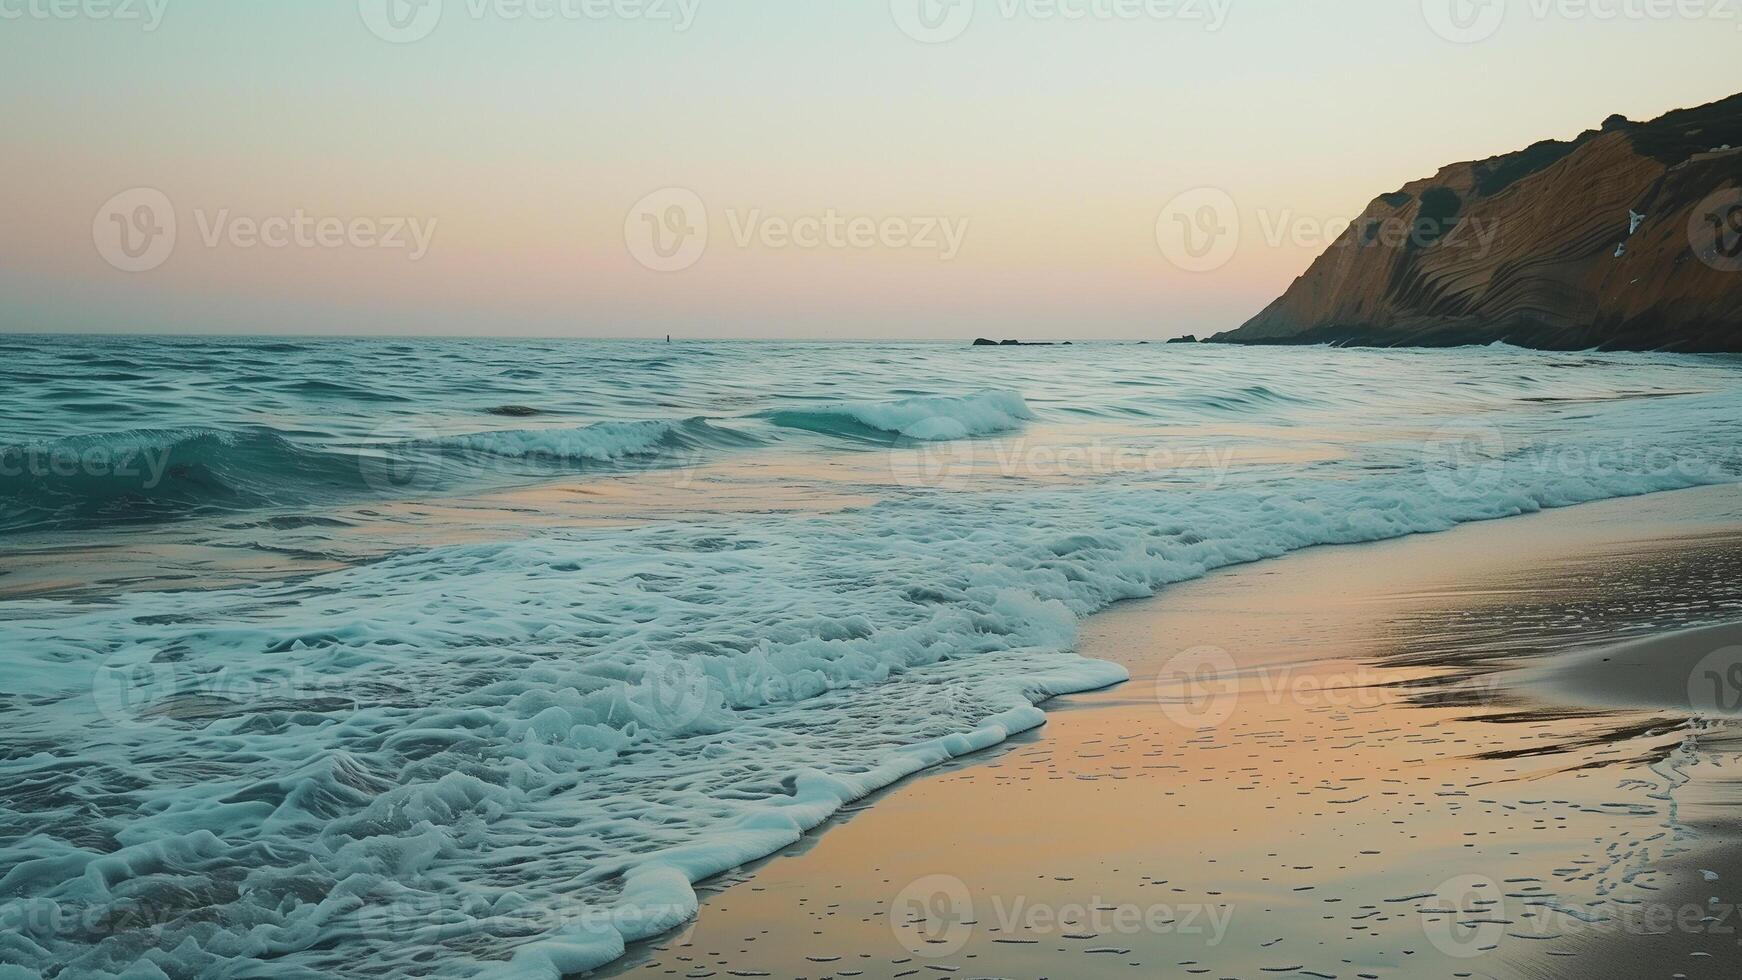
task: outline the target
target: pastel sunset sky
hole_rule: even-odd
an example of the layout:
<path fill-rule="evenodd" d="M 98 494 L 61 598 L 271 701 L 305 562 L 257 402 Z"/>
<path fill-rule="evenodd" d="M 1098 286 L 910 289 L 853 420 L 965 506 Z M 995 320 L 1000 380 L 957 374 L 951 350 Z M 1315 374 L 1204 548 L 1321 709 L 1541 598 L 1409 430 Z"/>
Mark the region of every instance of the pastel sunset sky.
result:
<path fill-rule="evenodd" d="M 0 127 L 10 164 L 0 197 L 0 330 L 934 339 L 1152 338 L 1233 328 L 1273 299 L 1325 246 L 1310 229 L 1336 230 L 1376 196 L 1451 163 L 1574 135 L 1618 111 L 1638 120 L 1742 91 L 1742 26 L 1717 1 L 1663 17 L 1647 0 L 1595 0 L 1590 4 L 1479 0 L 867 0 L 187 0 L 0 0 Z M 1157 242 L 1157 219 L 1182 192 L 1223 190 L 1239 209 L 1240 237 L 1231 258 L 1208 272 L 1180 269 Z M 174 245 L 141 271 L 118 267 L 108 234 L 146 234 L 134 189 L 155 191 L 172 209 Z"/>

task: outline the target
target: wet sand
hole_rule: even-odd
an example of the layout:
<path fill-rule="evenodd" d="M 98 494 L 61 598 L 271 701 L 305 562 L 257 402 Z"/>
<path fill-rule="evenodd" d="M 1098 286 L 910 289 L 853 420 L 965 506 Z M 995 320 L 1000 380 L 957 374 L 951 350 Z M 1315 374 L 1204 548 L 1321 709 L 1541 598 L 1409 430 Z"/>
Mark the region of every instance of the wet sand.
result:
<path fill-rule="evenodd" d="M 1535 675 L 1569 700 L 1611 706 L 1682 710 L 1701 715 L 1735 716 L 1742 713 L 1742 623 L 1721 625 L 1674 632 L 1592 650 L 1539 670 Z"/>
<path fill-rule="evenodd" d="M 1734 636 L 1679 631 L 1742 620 L 1742 491 L 1720 488 L 1614 501 L 1384 544 L 1322 549 L 1213 575 L 1095 617 L 1084 626 L 1083 652 L 1128 665 L 1134 680 L 1114 690 L 1053 702 L 1046 728 L 892 788 L 856 806 L 779 856 L 704 885 L 700 919 L 683 933 L 640 948 L 606 972 L 610 976 L 1015 977 L 1733 977 L 1742 955 L 1735 902 L 1742 900 L 1735 717 L 1662 698 L 1605 698 L 1571 690 L 1557 667 L 1610 657 L 1605 691 L 1638 687 L 1629 677 L 1656 670 L 1686 694 L 1701 645 Z M 1682 654 L 1665 660 L 1634 641 L 1663 637 Z"/>

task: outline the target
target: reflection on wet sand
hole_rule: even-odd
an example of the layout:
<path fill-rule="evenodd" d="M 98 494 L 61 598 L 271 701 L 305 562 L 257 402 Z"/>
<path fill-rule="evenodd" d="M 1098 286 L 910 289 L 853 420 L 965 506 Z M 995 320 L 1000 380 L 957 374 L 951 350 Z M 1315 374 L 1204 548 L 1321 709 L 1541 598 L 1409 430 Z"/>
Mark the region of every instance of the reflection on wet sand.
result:
<path fill-rule="evenodd" d="M 1739 957 L 1733 908 L 1742 882 L 1723 822 L 1742 796 L 1727 778 L 1738 742 L 1722 717 L 1690 721 L 1690 711 L 1563 704 L 1518 667 L 1589 645 L 1742 616 L 1742 495 L 1714 490 L 1615 502 L 1380 545 L 1320 550 L 1212 576 L 1090 620 L 1084 652 L 1130 665 L 1130 685 L 1054 705 L 1049 726 L 998 751 L 893 789 L 772 861 L 711 884 L 696 925 L 620 963 L 611 975 L 1098 977 L 1171 975 L 1223 977 L 1723 977 Z"/>

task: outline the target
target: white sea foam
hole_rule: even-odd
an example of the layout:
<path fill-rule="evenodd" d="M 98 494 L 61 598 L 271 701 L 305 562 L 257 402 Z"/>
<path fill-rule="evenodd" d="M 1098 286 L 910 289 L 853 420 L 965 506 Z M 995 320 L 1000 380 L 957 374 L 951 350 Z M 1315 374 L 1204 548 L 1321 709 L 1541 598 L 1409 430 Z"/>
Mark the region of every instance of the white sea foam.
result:
<path fill-rule="evenodd" d="M 826 430 L 835 422 L 848 420 L 877 431 L 916 440 L 931 441 L 953 440 L 1014 430 L 1033 417 L 1022 395 L 1011 391 L 986 391 L 965 397 L 915 397 L 885 402 L 845 402 L 804 410 L 775 412 L 771 417 L 779 424 Z"/>
<path fill-rule="evenodd" d="M 445 437 L 433 441 L 438 447 L 464 450 L 511 458 L 541 458 L 583 461 L 611 462 L 631 457 L 657 455 L 672 445 L 682 433 L 682 423 L 651 420 L 645 421 L 600 423 L 582 428 L 558 428 L 485 432 Z"/>

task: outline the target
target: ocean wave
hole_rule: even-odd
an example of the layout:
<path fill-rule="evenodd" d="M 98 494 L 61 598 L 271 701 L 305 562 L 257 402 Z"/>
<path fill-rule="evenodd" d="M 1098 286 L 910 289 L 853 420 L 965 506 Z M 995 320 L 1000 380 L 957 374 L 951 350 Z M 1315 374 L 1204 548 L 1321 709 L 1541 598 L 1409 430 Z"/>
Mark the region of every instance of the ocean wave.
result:
<path fill-rule="evenodd" d="M 656 465 L 662 460 L 693 461 L 709 451 L 761 445 L 755 436 L 695 419 L 679 421 L 608 422 L 577 428 L 485 432 L 388 442 L 351 449 L 309 449 L 272 428 L 136 430 L 0 446 L 0 533 L 89 528 L 172 520 L 202 515 L 480 488 L 513 475 L 502 468 L 512 462 L 521 478 L 529 475 L 528 467 L 562 468 L 629 463 Z"/>
<path fill-rule="evenodd" d="M 1199 393 L 1184 400 L 1184 404 L 1194 409 L 1242 414 L 1251 414 L 1274 411 L 1279 406 L 1301 406 L 1314 404 L 1313 399 L 1296 394 L 1283 393 L 1264 385 L 1253 385 L 1220 391 Z"/>
<path fill-rule="evenodd" d="M 302 448 L 269 428 L 226 430 L 191 428 L 136 430 L 0 446 L 0 531 L 86 527 L 163 520 L 212 511 L 238 510 L 306 503 L 327 492 L 363 489 L 364 478 L 352 456 Z"/>
<path fill-rule="evenodd" d="M 847 402 L 799 410 L 783 410 L 767 413 L 764 417 L 774 425 L 829 434 L 887 439 L 893 437 L 924 441 L 947 441 L 1014 430 L 1034 417 L 1021 394 L 1011 391 L 988 391 L 965 397 L 916 397 L 884 402 Z"/>
<path fill-rule="evenodd" d="M 763 441 L 752 435 L 714 425 L 702 417 L 678 421 L 604 422 L 578 428 L 554 428 L 483 432 L 424 440 L 421 445 L 441 451 L 474 453 L 510 459 L 608 463 L 637 458 L 684 455 L 710 448 L 739 448 L 760 445 Z"/>
<path fill-rule="evenodd" d="M 285 383 L 278 386 L 281 390 L 293 392 L 306 397 L 345 399 L 360 402 L 405 402 L 411 400 L 405 396 L 360 385 L 347 384 L 326 380 L 312 379 Z"/>

